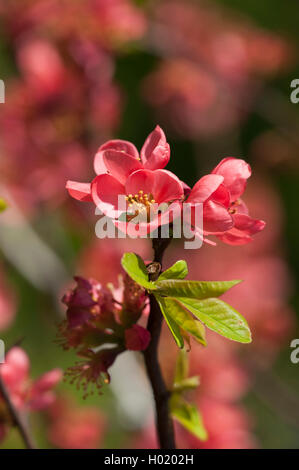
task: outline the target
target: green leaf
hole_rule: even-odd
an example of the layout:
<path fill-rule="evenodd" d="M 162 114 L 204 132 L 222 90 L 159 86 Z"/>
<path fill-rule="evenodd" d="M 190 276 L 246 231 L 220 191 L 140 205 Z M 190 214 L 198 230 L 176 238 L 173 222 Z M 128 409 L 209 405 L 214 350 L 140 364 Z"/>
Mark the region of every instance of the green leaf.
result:
<path fill-rule="evenodd" d="M 180 382 L 188 377 L 189 366 L 188 361 L 187 353 L 185 349 L 182 350 L 177 353 L 177 357 L 175 371 L 175 375 L 174 382 L 176 383 Z"/>
<path fill-rule="evenodd" d="M 202 324 L 193 317 L 188 310 L 178 299 L 167 297 L 160 297 L 155 295 L 159 303 L 161 309 L 164 315 L 166 314 L 173 322 L 188 333 L 201 344 L 206 345 L 205 334 L 205 329 Z"/>
<path fill-rule="evenodd" d="M 4 211 L 7 207 L 7 204 L 4 199 L 0 198 L 0 213 Z"/>
<path fill-rule="evenodd" d="M 155 284 L 148 280 L 148 274 L 147 269 L 141 257 L 133 253 L 125 253 L 122 258 L 121 263 L 123 268 L 132 279 L 137 283 L 143 287 L 148 290 L 152 290 L 156 289 Z"/>
<path fill-rule="evenodd" d="M 174 279 L 183 279 L 187 276 L 188 272 L 187 262 L 183 260 L 179 260 L 172 266 L 162 273 L 159 277 L 158 281 Z"/>
<path fill-rule="evenodd" d="M 190 377 L 174 383 L 173 387 L 173 391 L 177 393 L 181 393 L 188 390 L 193 390 L 197 388 L 200 384 L 200 380 L 198 376 L 193 376 L 195 377 Z"/>
<path fill-rule="evenodd" d="M 203 300 L 199 300 L 187 298 L 180 298 L 179 301 L 194 315 L 210 329 L 229 339 L 243 343 L 251 343 L 251 335 L 250 330 L 246 321 L 233 307 L 219 299 L 212 298 Z"/>
<path fill-rule="evenodd" d="M 159 293 L 159 295 L 163 295 L 171 297 L 185 297 L 199 299 L 206 299 L 212 297 L 217 297 L 223 294 L 228 290 L 237 284 L 241 282 L 240 280 L 224 281 L 213 281 L 209 282 L 205 281 L 165 280 L 159 280 L 155 284 Z"/>
<path fill-rule="evenodd" d="M 180 395 L 174 394 L 171 399 L 170 402 L 171 413 L 174 419 L 176 419 L 181 425 L 198 438 L 203 441 L 207 440 L 208 436 L 207 432 L 204 426 L 202 418 L 200 414 L 195 406 L 185 401 Z"/>
<path fill-rule="evenodd" d="M 165 299 L 157 296 L 155 296 L 160 308 L 166 322 L 179 348 L 183 348 L 184 346 L 184 340 L 183 338 L 179 327 L 169 314 L 169 313 L 165 304 Z"/>

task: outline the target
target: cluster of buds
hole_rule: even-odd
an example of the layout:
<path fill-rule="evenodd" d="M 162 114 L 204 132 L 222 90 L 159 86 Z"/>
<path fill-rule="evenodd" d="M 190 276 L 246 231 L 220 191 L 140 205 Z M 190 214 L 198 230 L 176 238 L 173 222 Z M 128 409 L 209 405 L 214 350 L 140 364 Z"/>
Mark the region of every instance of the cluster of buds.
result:
<path fill-rule="evenodd" d="M 65 294 L 62 300 L 67 306 L 66 319 L 60 326 L 60 342 L 64 349 L 74 348 L 81 360 L 67 370 L 65 375 L 70 379 L 71 383 L 76 383 L 78 388 L 83 388 L 84 396 L 88 395 L 89 386 L 94 386 L 99 390 L 103 384 L 111 382 L 108 370 L 112 365 L 118 355 L 126 350 L 141 351 L 146 349 L 150 340 L 150 334 L 146 329 L 136 323 L 143 313 L 145 304 L 145 291 L 126 276 L 123 281 L 121 288 L 121 301 L 117 300 L 119 292 L 111 287 L 105 287 L 93 279 L 85 279 L 81 277 L 75 277 L 77 286 Z"/>

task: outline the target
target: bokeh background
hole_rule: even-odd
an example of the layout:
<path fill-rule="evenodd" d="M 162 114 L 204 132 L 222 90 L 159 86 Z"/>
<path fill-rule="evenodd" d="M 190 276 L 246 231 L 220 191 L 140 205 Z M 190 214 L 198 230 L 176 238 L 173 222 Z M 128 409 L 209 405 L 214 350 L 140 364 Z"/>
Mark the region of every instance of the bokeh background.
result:
<path fill-rule="evenodd" d="M 193 397 L 201 410 L 210 438 L 204 444 L 177 427 L 179 446 L 185 448 L 299 448 L 299 365 L 290 361 L 290 341 L 298 336 L 299 295 L 298 195 L 299 179 L 299 106 L 290 102 L 291 80 L 299 78 L 298 39 L 299 5 L 295 2 L 247 0 L 206 1 L 178 0 L 0 0 L 0 77 L 6 84 L 5 104 L 0 104 L 0 194 L 9 204 L 0 217 L 0 337 L 9 346 L 20 340 L 30 359 L 33 378 L 54 367 L 66 368 L 75 361 L 73 353 L 63 351 L 56 342 L 57 326 L 65 314 L 60 299 L 76 274 L 94 277 L 103 283 L 117 283 L 122 252 L 134 250 L 150 260 L 152 251 L 146 241 L 97 240 L 94 231 L 96 219 L 93 207 L 71 200 L 65 190 L 66 179 L 89 181 L 93 176 L 92 162 L 97 148 L 110 137 L 131 140 L 139 148 L 156 123 L 163 127 L 171 147 L 170 169 L 192 186 L 202 174 L 209 172 L 225 156 L 240 156 L 250 162 L 254 171 L 245 195 L 252 216 L 266 220 L 268 226 L 251 244 L 243 247 L 205 246 L 196 252 L 183 250 L 182 242 L 173 243 L 165 258 L 166 265 L 179 258 L 188 260 L 191 279 L 219 280 L 241 278 L 246 281 L 225 297 L 247 318 L 253 332 L 253 344 L 241 347 L 210 332 L 206 349 L 194 346 L 190 355 L 192 372 L 201 376 L 201 386 Z M 140 356 L 127 352 L 120 357 L 112 369 L 112 381 L 101 396 L 94 395 L 86 399 L 67 382 L 59 385 L 56 405 L 43 413 L 32 413 L 30 421 L 39 445 L 43 447 L 151 448 L 155 446 L 151 397 Z M 162 339 L 160 357 L 166 379 L 171 382 L 176 349 L 169 333 L 165 331 Z M 12 430 L 0 445 L 4 448 L 22 448 L 17 432 Z"/>

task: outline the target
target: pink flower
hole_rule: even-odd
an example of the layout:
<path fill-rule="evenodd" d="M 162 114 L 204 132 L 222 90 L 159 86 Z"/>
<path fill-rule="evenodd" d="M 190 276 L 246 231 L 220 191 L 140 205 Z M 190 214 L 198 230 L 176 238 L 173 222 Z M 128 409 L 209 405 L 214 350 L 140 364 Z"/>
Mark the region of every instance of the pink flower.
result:
<path fill-rule="evenodd" d="M 18 347 L 14 347 L 6 354 L 6 362 L 0 366 L 0 374 L 14 404 L 18 409 L 37 410 L 45 409 L 54 402 L 55 396 L 52 390 L 62 378 L 62 373 L 60 369 L 55 369 L 46 373 L 37 380 L 32 382 L 29 375 L 30 369 L 30 364 L 28 356 L 22 348 Z"/>
<path fill-rule="evenodd" d="M 151 336 L 148 330 L 139 325 L 135 324 L 132 328 L 128 329 L 125 330 L 125 337 L 126 347 L 128 350 L 137 351 L 142 351 L 146 350 L 149 344 L 151 337 Z"/>
<path fill-rule="evenodd" d="M 107 216 L 117 219 L 125 213 L 125 220 L 114 220 L 116 227 L 128 233 L 134 233 L 137 228 L 140 236 L 151 232 L 164 223 L 172 220 L 175 216 L 180 214 L 180 203 L 184 196 L 184 185 L 174 174 L 162 168 L 168 163 L 170 155 L 169 145 L 161 128 L 157 127 L 148 137 L 142 149 L 139 157 L 138 152 L 134 145 L 129 142 L 119 140 L 109 141 L 100 148 L 95 158 L 95 169 L 99 174 L 90 184 L 68 181 L 66 186 L 71 196 L 82 201 L 93 201 L 98 208 Z M 119 201 L 123 201 L 123 209 L 119 208 Z M 138 217 L 137 223 L 131 223 L 132 219 Z M 162 213 L 157 209 L 161 209 L 163 203 L 163 209 Z"/>
<path fill-rule="evenodd" d="M 66 70 L 64 67 L 58 52 L 52 45 L 51 43 L 41 39 L 35 39 L 34 38 L 23 42 L 17 52 L 18 62 L 25 79 L 28 83 L 29 87 L 32 87 L 40 97 L 49 97 L 60 91 L 62 86 L 64 86 L 67 78 Z"/>
<path fill-rule="evenodd" d="M 0 374 L 6 386 L 12 400 L 15 406 L 19 408 L 23 407 L 25 403 L 28 385 L 29 377 L 30 364 L 29 359 L 27 355 L 24 350 L 19 347 L 14 347 L 8 352 L 6 356 L 5 361 L 0 367 Z"/>
<path fill-rule="evenodd" d="M 152 170 L 165 168 L 170 158 L 170 148 L 163 131 L 158 125 L 153 132 L 147 137 L 139 155 L 138 151 L 134 145 L 134 144 L 124 140 L 111 140 L 102 145 L 99 149 L 95 157 L 94 164 L 96 174 L 109 173 L 117 176 L 117 166 L 124 166 L 132 171 L 143 168 Z"/>
<path fill-rule="evenodd" d="M 252 241 L 252 236 L 265 228 L 265 221 L 254 219 L 249 216 L 247 207 L 241 198 L 246 188 L 247 179 L 251 176 L 251 167 L 243 160 L 229 157 L 222 160 L 212 172 L 212 173 L 201 178 L 196 184 L 191 191 L 188 198 L 189 203 L 203 203 L 203 228 L 205 234 L 215 234 L 219 239 L 228 244 L 235 245 L 241 245 Z"/>
<path fill-rule="evenodd" d="M 53 389 L 61 380 L 63 375 L 61 369 L 54 369 L 48 372 L 47 372 L 41 376 L 38 380 L 34 382 L 30 392 L 29 405 L 31 409 L 36 411 L 44 409 L 51 405 L 55 401 L 56 397 L 55 392 L 54 394 Z"/>
<path fill-rule="evenodd" d="M 154 170 L 156 171 L 142 169 L 132 173 L 127 177 L 119 172 L 118 179 L 108 174 L 97 176 L 92 184 L 91 191 L 93 199 L 99 209 L 106 215 L 110 217 L 119 218 L 126 210 L 126 222 L 118 221 L 115 223 L 120 229 L 129 232 L 135 229 L 135 227 L 139 229 L 139 234 L 150 233 L 165 221 L 171 221 L 174 216 L 180 214 L 180 206 L 184 193 L 183 186 L 176 176 L 166 170 Z M 119 200 L 124 201 L 124 207 L 125 211 L 121 211 L 118 206 Z M 130 221 L 138 216 L 138 227 Z M 164 211 L 160 214 L 158 209 L 163 204 Z"/>
<path fill-rule="evenodd" d="M 251 175 L 251 167 L 243 160 L 241 160 L 229 157 L 222 160 L 212 172 L 214 174 L 224 176 L 223 185 L 227 190 L 228 194 L 223 202 L 232 216 L 234 224 L 234 227 L 226 233 L 217 237 L 226 243 L 234 245 L 241 245 L 252 241 L 252 236 L 265 228 L 265 221 L 254 219 L 249 216 L 247 205 L 242 201 L 241 197 L 245 191 L 247 180 Z"/>
<path fill-rule="evenodd" d="M 141 150 L 140 155 L 133 143 L 123 140 L 111 140 L 102 145 L 95 156 L 94 163 L 94 167 L 96 174 L 100 175 L 104 174 L 108 174 L 123 182 L 134 171 L 143 169 L 154 170 L 164 168 L 168 163 L 170 156 L 170 148 L 163 131 L 158 125 L 153 132 L 148 136 Z M 91 186 L 89 183 L 80 183 L 72 181 L 68 181 L 66 186 L 71 196 L 78 200 L 85 201 L 92 201 Z"/>

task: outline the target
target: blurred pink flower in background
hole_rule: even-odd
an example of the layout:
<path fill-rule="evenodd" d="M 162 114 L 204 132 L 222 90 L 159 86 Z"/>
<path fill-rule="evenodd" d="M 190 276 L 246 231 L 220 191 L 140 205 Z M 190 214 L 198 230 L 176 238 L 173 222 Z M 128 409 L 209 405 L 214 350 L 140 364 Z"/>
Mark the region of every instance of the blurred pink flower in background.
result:
<path fill-rule="evenodd" d="M 48 433 L 48 437 L 51 443 L 60 448 L 67 449 L 89 449 L 98 448 L 102 445 L 103 435 L 106 430 L 106 420 L 103 414 L 97 408 L 91 407 L 78 407 L 69 396 L 57 397 L 57 399 L 48 411 L 49 426 Z"/>
<path fill-rule="evenodd" d="M 86 37 L 93 40 L 106 47 L 119 47 L 130 41 L 139 39 L 144 33 L 146 29 L 146 18 L 142 11 L 136 7 L 132 1 L 128 0 L 88 0 L 83 3 L 76 0 L 70 2 L 66 0 L 21 0 L 10 0 L 1 5 L 0 12 L 6 20 L 6 30 L 14 37 L 18 37 L 22 34 L 32 31 L 36 32 L 45 31 L 48 35 L 56 37 L 61 41 L 72 37 Z M 63 22 L 61 20 L 63 14 Z"/>
<path fill-rule="evenodd" d="M 211 136 L 232 130 L 246 117 L 264 78 L 285 70 L 293 61 L 293 48 L 285 39 L 258 28 L 245 19 L 233 14 L 230 10 L 209 2 L 186 2 L 178 0 L 172 1 L 166 0 L 152 4 L 152 18 L 148 42 L 161 56 L 161 60 L 156 69 L 145 79 L 143 90 L 144 97 L 156 110 L 163 123 L 180 135 L 196 139 L 202 136 Z"/>
<path fill-rule="evenodd" d="M 10 394 L 10 396 L 15 406 L 20 409 L 38 410 L 47 407 L 54 401 L 55 397 L 52 390 L 62 378 L 62 371 L 59 369 L 55 369 L 42 375 L 38 380 L 32 381 L 29 374 L 30 368 L 30 362 L 28 357 L 24 350 L 19 347 L 14 347 L 6 354 L 6 361 L 0 367 L 0 371 L 1 377 Z"/>
<path fill-rule="evenodd" d="M 56 397 L 53 388 L 62 380 L 62 371 L 57 369 L 44 373 L 40 378 L 34 381 L 30 377 L 30 362 L 28 356 L 22 348 L 18 347 L 14 347 L 6 353 L 5 363 L 0 365 L 0 376 L 9 394 L 11 401 L 18 411 L 24 412 L 33 411 L 39 411 L 45 409 L 54 403 Z M 0 397 L 0 409 L 4 411 L 1 412 L 0 425 L 0 430 L 2 427 L 2 436 L 4 439 L 7 428 L 11 423 L 11 418 L 2 397 Z"/>
<path fill-rule="evenodd" d="M 230 90 L 226 84 L 207 70 L 201 65 L 184 58 L 163 59 L 155 70 L 146 77 L 142 85 L 142 93 L 146 101 L 156 110 L 160 121 L 166 126 L 172 128 L 178 135 L 193 139 L 200 136 L 212 136 L 220 132 L 226 132 L 237 125 L 245 114 L 240 107 L 240 102 L 246 103 L 250 97 L 244 96 L 238 88 Z"/>
<path fill-rule="evenodd" d="M 187 448 L 225 449 L 248 449 L 257 447 L 257 443 L 251 431 L 251 420 L 243 407 L 229 404 L 208 398 L 204 398 L 199 401 L 198 405 L 202 415 L 209 437 L 207 441 L 199 443 L 199 441 L 191 435 L 186 436 L 186 440 Z"/>
<path fill-rule="evenodd" d="M 144 13 L 128 0 L 90 0 L 85 3 L 50 0 L 16 2 L 12 0 L 1 6 L 0 17 L 4 20 L 6 33 L 13 41 L 15 57 L 20 76 L 7 80 L 7 99 L 0 120 L 0 133 L 3 159 L 0 166 L 4 181 L 21 207 L 29 214 L 32 209 L 37 209 L 40 202 L 57 205 L 65 199 L 64 182 L 67 178 L 88 177 L 87 153 L 94 149 L 94 136 L 97 142 L 107 139 L 119 125 L 124 95 L 114 81 L 114 52 L 130 41 L 140 39 L 147 29 Z M 25 169 L 20 176 L 19 165 L 25 165 Z"/>

